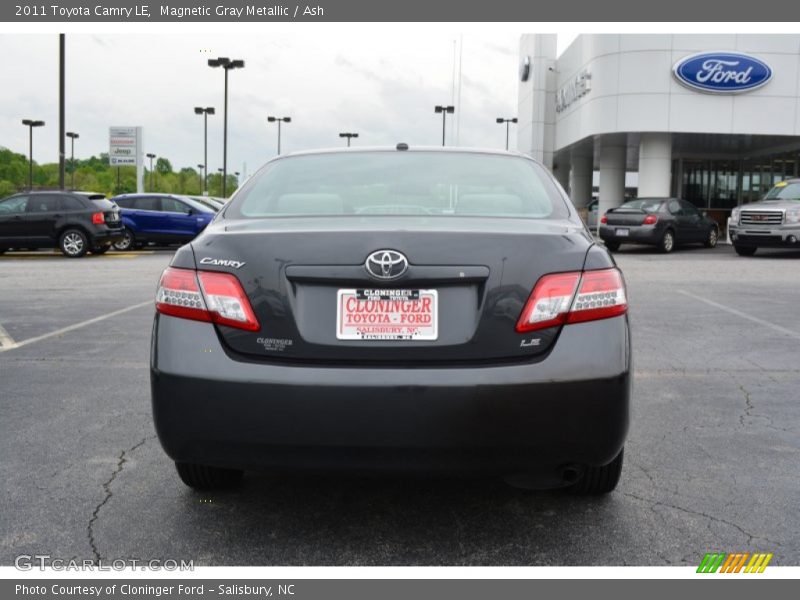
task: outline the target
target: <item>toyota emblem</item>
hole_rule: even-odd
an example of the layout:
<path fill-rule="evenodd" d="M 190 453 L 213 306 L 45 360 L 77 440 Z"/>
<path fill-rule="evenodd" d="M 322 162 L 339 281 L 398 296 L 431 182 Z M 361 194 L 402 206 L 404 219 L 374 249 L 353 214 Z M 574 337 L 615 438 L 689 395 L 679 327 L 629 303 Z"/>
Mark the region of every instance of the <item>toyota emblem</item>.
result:
<path fill-rule="evenodd" d="M 392 250 L 380 250 L 372 253 L 367 257 L 365 264 L 366 270 L 373 276 L 380 279 L 393 279 L 399 277 L 405 273 L 408 268 L 408 260 L 402 253 Z"/>

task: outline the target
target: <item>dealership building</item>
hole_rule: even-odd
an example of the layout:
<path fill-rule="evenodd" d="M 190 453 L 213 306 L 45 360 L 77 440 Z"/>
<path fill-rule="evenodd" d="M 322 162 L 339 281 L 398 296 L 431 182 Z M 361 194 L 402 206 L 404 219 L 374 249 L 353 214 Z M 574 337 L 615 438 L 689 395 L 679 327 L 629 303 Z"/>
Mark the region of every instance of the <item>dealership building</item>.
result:
<path fill-rule="evenodd" d="M 521 37 L 518 124 L 518 148 L 551 168 L 578 207 L 588 207 L 596 185 L 600 213 L 625 201 L 626 177 L 639 189 L 629 190 L 628 195 L 681 197 L 695 204 L 723 224 L 732 207 L 758 199 L 777 181 L 800 174 L 800 35 L 593 34 L 580 36 L 558 57 L 555 34 L 532 34 Z"/>

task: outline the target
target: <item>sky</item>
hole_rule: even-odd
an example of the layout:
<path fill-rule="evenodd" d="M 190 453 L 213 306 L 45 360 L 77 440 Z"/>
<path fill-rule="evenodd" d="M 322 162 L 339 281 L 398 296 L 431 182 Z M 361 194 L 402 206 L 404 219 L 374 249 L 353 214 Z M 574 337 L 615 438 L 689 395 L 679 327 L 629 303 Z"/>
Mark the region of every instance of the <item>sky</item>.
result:
<path fill-rule="evenodd" d="M 345 145 L 338 132 L 359 132 L 355 145 L 441 145 L 441 116 L 433 113 L 434 104 L 454 104 L 454 50 L 463 39 L 461 58 L 461 98 L 456 121 L 448 117 L 448 143 L 462 146 L 503 148 L 506 128 L 496 123 L 496 117 L 516 117 L 519 32 L 498 31 L 478 34 L 443 31 L 439 36 L 427 31 L 410 39 L 408 29 L 343 31 L 333 27 L 314 31 L 288 27 L 280 32 L 220 36 L 168 34 L 67 35 L 66 131 L 77 131 L 76 158 L 108 152 L 108 126 L 143 126 L 145 151 L 168 158 L 176 169 L 203 163 L 203 117 L 194 114 L 194 106 L 215 106 L 218 114 L 209 117 L 209 166 L 212 171 L 222 166 L 223 70 L 208 68 L 206 59 L 221 56 L 244 59 L 247 67 L 229 73 L 228 170 L 251 173 L 277 153 L 277 125 L 267 123 L 267 115 L 292 117 L 282 128 L 282 153 Z M 24 118 L 45 120 L 46 126 L 34 132 L 34 157 L 37 162 L 56 162 L 58 147 L 58 37 L 53 34 L 0 34 L 0 56 L 15 58 L 0 63 L 0 145 L 27 155 L 29 131 L 19 123 Z M 574 36 L 558 36 L 561 50 Z M 517 145 L 512 125 L 511 149 Z"/>

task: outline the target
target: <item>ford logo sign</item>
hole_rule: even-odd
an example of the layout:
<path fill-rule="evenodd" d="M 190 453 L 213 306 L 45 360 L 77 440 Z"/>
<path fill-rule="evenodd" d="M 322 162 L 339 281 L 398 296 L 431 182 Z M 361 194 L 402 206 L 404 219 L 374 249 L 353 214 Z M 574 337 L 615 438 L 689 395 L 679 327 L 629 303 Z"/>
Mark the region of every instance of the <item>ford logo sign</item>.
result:
<path fill-rule="evenodd" d="M 772 76 L 772 69 L 764 62 L 754 57 L 745 54 L 728 52 L 705 52 L 685 57 L 674 65 L 673 70 L 674 76 L 684 85 L 693 89 L 705 92 L 731 94 L 753 90 L 763 86 L 769 82 Z"/>

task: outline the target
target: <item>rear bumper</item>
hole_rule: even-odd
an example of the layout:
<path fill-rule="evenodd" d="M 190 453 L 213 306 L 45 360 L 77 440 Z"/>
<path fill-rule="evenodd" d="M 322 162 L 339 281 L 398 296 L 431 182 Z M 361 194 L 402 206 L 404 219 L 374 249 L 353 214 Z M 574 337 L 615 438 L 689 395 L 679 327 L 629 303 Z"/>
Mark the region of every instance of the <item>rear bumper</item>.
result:
<path fill-rule="evenodd" d="M 627 317 L 566 326 L 549 356 L 540 362 L 487 367 L 401 368 L 293 366 L 242 362 L 228 356 L 212 325 L 156 315 L 152 345 L 151 380 L 154 421 L 163 449 L 174 460 L 238 468 L 339 469 L 366 471 L 449 471 L 506 474 L 524 472 L 538 476 L 544 487 L 564 485 L 563 469 L 608 464 L 624 445 L 629 420 L 630 350 Z"/>
<path fill-rule="evenodd" d="M 91 236 L 94 243 L 99 243 L 106 244 L 115 243 L 123 239 L 124 236 L 122 228 L 116 229 L 107 228 L 101 229 L 97 228 L 91 232 Z"/>
<path fill-rule="evenodd" d="M 602 225 L 600 228 L 600 236 L 603 241 L 607 241 L 623 243 L 658 244 L 661 238 L 662 232 L 658 230 L 653 226 Z M 618 230 L 627 230 L 629 235 L 619 235 Z"/>

